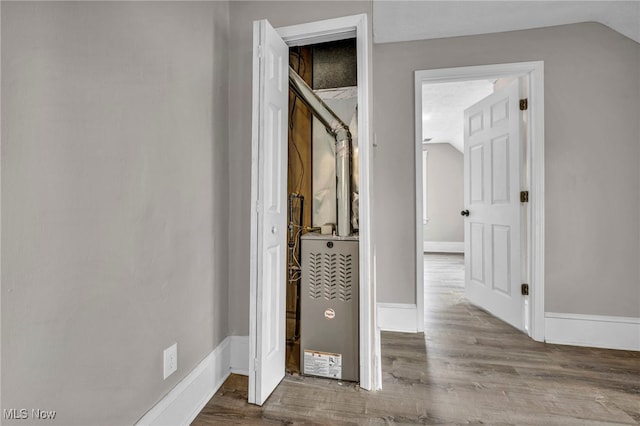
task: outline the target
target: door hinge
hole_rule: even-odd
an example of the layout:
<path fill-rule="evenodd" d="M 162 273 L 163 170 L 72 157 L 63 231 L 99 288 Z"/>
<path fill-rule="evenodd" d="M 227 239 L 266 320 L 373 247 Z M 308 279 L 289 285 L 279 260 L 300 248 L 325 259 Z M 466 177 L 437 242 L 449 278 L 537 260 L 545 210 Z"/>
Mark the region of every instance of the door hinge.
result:
<path fill-rule="evenodd" d="M 524 111 L 528 109 L 528 100 L 526 97 L 525 99 L 521 99 L 519 103 L 519 109 L 522 111 Z"/>
<path fill-rule="evenodd" d="M 264 58 L 263 57 L 263 47 L 262 45 L 258 45 L 257 50 L 257 57 L 260 59 Z"/>
<path fill-rule="evenodd" d="M 520 201 L 521 203 L 525 203 L 529 202 L 529 192 L 527 191 L 521 191 L 520 194 Z"/>
<path fill-rule="evenodd" d="M 529 295 L 529 285 L 525 283 L 521 284 L 521 294 L 527 296 L 525 295 Z"/>

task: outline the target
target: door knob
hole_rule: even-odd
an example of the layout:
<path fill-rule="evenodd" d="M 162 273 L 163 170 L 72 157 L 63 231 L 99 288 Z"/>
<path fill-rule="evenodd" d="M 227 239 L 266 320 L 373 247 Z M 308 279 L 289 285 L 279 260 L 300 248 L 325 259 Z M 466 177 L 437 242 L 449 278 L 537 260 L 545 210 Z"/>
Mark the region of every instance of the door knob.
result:
<path fill-rule="evenodd" d="M 277 230 L 277 229 L 274 225 L 271 230 L 272 235 L 273 234 L 276 234 Z"/>
<path fill-rule="evenodd" d="M 461 210 L 461 215 L 463 216 L 467 216 L 468 218 L 469 214 L 469 210 L 463 210 L 462 212 Z"/>

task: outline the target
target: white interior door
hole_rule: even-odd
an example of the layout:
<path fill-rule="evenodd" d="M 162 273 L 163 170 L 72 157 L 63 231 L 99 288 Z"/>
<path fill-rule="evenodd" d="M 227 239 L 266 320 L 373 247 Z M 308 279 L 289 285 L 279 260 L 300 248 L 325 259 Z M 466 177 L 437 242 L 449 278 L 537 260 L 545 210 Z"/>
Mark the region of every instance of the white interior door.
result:
<path fill-rule="evenodd" d="M 522 165 L 521 154 L 522 115 L 519 108 L 520 92 L 520 82 L 516 81 L 485 98 L 465 111 L 464 168 L 465 227 L 465 284 L 466 296 L 469 301 L 515 327 L 524 331 L 524 305 L 520 287 L 521 282 L 521 206 L 519 196 L 521 188 Z"/>
<path fill-rule="evenodd" d="M 254 22 L 254 38 L 253 131 L 253 157 L 258 156 L 257 169 L 252 171 L 255 180 L 252 185 L 257 194 L 256 216 L 253 223 L 257 237 L 257 247 L 252 243 L 252 302 L 256 305 L 250 310 L 257 316 L 250 321 L 256 328 L 252 334 L 255 338 L 250 343 L 249 402 L 262 405 L 285 375 L 285 351 L 286 237 L 287 134 L 288 84 L 288 47 L 268 22 L 263 20 Z"/>

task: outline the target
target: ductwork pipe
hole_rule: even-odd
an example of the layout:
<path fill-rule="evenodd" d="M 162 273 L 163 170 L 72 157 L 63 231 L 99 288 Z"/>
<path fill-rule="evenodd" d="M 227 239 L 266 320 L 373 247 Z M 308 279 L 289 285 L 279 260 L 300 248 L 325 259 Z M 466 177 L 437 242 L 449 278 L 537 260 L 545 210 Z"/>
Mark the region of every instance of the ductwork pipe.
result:
<path fill-rule="evenodd" d="M 351 205 L 350 186 L 351 134 L 348 127 L 313 91 L 299 75 L 289 66 L 289 80 L 291 89 L 299 96 L 323 124 L 327 131 L 336 139 L 336 170 L 337 186 L 336 190 L 337 198 L 337 235 L 342 236 L 351 235 L 350 210 Z"/>

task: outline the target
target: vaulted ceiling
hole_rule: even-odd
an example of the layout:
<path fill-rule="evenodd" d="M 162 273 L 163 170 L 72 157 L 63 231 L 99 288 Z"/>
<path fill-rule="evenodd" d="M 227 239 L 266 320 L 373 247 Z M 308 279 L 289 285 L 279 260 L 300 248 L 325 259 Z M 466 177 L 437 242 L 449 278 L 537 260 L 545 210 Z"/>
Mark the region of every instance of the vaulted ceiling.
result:
<path fill-rule="evenodd" d="M 401 1 L 373 0 L 373 20 L 374 42 L 379 43 L 427 39 L 450 37 L 528 29 L 583 22 L 599 22 L 640 43 L 640 1 L 568 1 L 564 0 L 548 1 Z"/>

